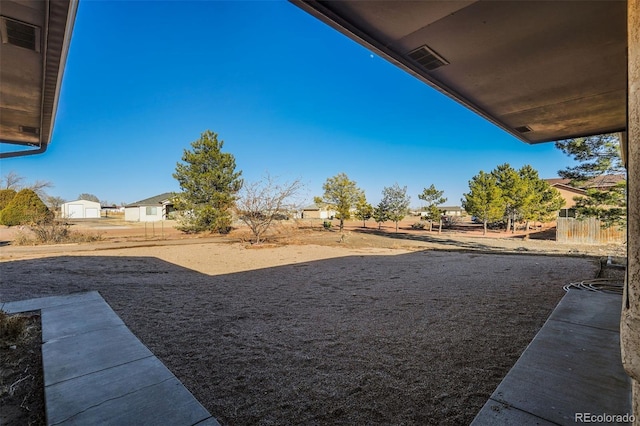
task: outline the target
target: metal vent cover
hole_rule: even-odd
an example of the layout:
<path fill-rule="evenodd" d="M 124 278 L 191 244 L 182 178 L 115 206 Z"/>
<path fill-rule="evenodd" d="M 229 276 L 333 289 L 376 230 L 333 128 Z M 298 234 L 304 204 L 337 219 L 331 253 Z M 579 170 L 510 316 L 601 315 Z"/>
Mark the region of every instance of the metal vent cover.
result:
<path fill-rule="evenodd" d="M 449 65 L 449 62 L 426 45 L 424 45 L 408 53 L 408 56 L 419 64 L 423 67 L 428 71 L 432 71 L 445 65 Z"/>
<path fill-rule="evenodd" d="M 34 135 L 38 135 L 40 134 L 40 130 L 38 127 L 26 126 L 19 126 L 19 128 L 20 132 Z"/>
<path fill-rule="evenodd" d="M 518 127 L 515 127 L 515 130 L 520 133 L 525 133 L 530 132 L 533 130 L 528 126 L 522 126 Z"/>
<path fill-rule="evenodd" d="M 5 44 L 9 44 L 38 52 L 40 51 L 40 28 L 36 26 L 2 16 L 0 22 L 0 32 L 2 36 L 2 42 Z"/>

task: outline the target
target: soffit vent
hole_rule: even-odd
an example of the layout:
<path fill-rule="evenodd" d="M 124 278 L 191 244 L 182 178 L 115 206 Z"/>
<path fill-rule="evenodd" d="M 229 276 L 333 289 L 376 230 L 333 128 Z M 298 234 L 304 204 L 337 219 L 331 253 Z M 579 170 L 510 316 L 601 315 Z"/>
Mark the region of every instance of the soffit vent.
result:
<path fill-rule="evenodd" d="M 444 58 L 428 47 L 429 46 L 424 45 L 410 52 L 409 52 L 408 56 L 419 64 L 423 67 L 428 71 L 432 71 L 450 63 L 444 59 Z"/>
<path fill-rule="evenodd" d="M 530 132 L 533 130 L 528 126 L 519 126 L 521 127 L 516 127 L 515 130 L 520 133 L 525 133 Z"/>
<path fill-rule="evenodd" d="M 26 126 L 19 126 L 19 128 L 20 132 L 29 134 L 34 135 L 39 135 L 40 131 L 40 129 L 36 127 Z"/>
<path fill-rule="evenodd" d="M 6 44 L 11 44 L 20 47 L 35 51 L 39 51 L 40 39 L 40 32 L 38 27 L 18 21 L 8 18 L 2 17 L 0 24 L 0 31 L 2 35 L 2 42 Z"/>

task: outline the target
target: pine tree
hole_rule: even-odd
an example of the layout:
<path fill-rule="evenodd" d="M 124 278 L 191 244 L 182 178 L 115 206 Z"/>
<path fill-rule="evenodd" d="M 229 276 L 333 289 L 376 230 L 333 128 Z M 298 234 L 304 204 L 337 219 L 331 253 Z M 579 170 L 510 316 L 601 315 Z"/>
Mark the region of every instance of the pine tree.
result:
<path fill-rule="evenodd" d="M 441 211 L 437 206 L 447 201 L 447 198 L 443 197 L 444 191 L 438 190 L 433 184 L 428 188 L 424 188 L 422 193 L 418 195 L 418 198 L 426 202 L 425 210 L 427 211 L 430 218 L 430 231 L 431 231 L 432 224 L 436 217 L 439 222 L 439 228 L 438 233 L 441 233 L 442 227 L 442 215 Z"/>
<path fill-rule="evenodd" d="M 480 173 L 472 178 L 469 182 L 470 192 L 464 194 L 462 201 L 463 208 L 470 214 L 475 216 L 483 222 L 484 231 L 483 232 L 486 236 L 488 222 L 498 220 L 503 218 L 505 210 L 505 203 L 495 175 L 481 171 Z"/>
<path fill-rule="evenodd" d="M 206 231 L 222 233 L 228 233 L 231 228 L 232 219 L 231 210 L 237 198 L 237 194 L 244 182 L 240 178 L 242 171 L 236 171 L 235 157 L 231 154 L 222 152 L 224 142 L 218 139 L 217 134 L 207 130 L 201 134 L 200 138 L 191 144 L 192 150 L 185 149 L 182 158 L 183 163 L 177 163 L 175 172 L 173 176 L 179 183 L 182 192 L 176 195 L 174 202 L 175 208 L 181 212 L 178 216 L 179 224 L 179 229 L 185 232 L 199 232 Z"/>
<path fill-rule="evenodd" d="M 555 146 L 581 164 L 558 171 L 560 176 L 571 180 L 571 186 L 584 188 L 588 183 L 591 187 L 586 188 L 586 197 L 575 197 L 575 202 L 576 217 L 595 217 L 603 221 L 605 227 L 614 225 L 626 226 L 626 179 L 619 182 L 611 188 L 603 189 L 596 188 L 600 180 L 606 176 L 614 174 L 622 175 L 626 173 L 620 154 L 620 143 L 618 134 L 608 134 L 557 141 Z"/>

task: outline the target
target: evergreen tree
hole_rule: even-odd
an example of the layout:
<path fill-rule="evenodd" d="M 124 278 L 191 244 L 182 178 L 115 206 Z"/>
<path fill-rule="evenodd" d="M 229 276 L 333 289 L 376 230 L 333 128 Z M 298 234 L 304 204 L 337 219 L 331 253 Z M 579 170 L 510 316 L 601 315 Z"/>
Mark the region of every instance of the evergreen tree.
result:
<path fill-rule="evenodd" d="M 367 228 L 366 227 L 366 221 L 371 218 L 372 218 L 373 214 L 373 207 L 367 202 L 365 194 L 364 195 L 364 191 L 359 198 L 357 202 L 355 207 L 356 209 L 355 214 L 356 218 L 363 221 L 363 227 Z"/>
<path fill-rule="evenodd" d="M 179 183 L 182 192 L 174 197 L 174 206 L 181 212 L 178 216 L 179 229 L 185 232 L 199 232 L 206 231 L 222 233 L 228 233 L 231 228 L 232 219 L 231 210 L 235 204 L 238 192 L 242 186 L 241 171 L 236 171 L 235 157 L 231 154 L 222 152 L 224 142 L 218 139 L 217 134 L 208 130 L 201 134 L 200 138 L 191 144 L 192 150 L 185 149 L 182 158 L 182 163 L 177 163 L 175 172 L 173 176 Z"/>
<path fill-rule="evenodd" d="M 433 184 L 428 188 L 424 188 L 422 193 L 418 195 L 418 198 L 422 200 L 426 203 L 425 209 L 428 213 L 430 220 L 430 232 L 432 229 L 432 225 L 433 221 L 437 219 L 439 222 L 439 228 L 438 233 L 441 233 L 442 227 L 442 215 L 441 211 L 438 207 L 438 205 L 442 204 L 448 200 L 443 197 L 444 191 L 437 190 L 437 188 Z"/>
<path fill-rule="evenodd" d="M 50 222 L 53 218 L 53 214 L 46 206 L 34 191 L 30 189 L 23 189 L 17 193 L 0 213 L 0 223 L 9 226 L 39 224 Z"/>
<path fill-rule="evenodd" d="M 6 207 L 9 203 L 15 196 L 18 192 L 12 189 L 0 189 L 0 211 Z"/>
<path fill-rule="evenodd" d="M 504 217 L 505 207 L 505 203 L 495 175 L 491 173 L 486 173 L 480 170 L 480 173 L 472 178 L 469 183 L 470 192 L 463 194 L 462 205 L 465 210 L 470 214 L 475 216 L 483 222 L 484 231 L 483 232 L 486 236 L 488 222 L 498 220 Z"/>
<path fill-rule="evenodd" d="M 507 220 L 507 225 L 506 230 L 509 231 L 513 225 L 515 232 L 515 222 L 520 211 L 526 203 L 526 199 L 529 195 L 525 183 L 521 178 L 517 171 L 511 167 L 507 162 L 498 166 L 490 173 L 496 177 L 496 182 L 501 191 L 504 204 L 504 216 Z"/>
<path fill-rule="evenodd" d="M 529 165 L 524 165 L 518 172 L 523 184 L 523 202 L 520 209 L 520 217 L 526 221 L 525 229 L 528 230 L 530 221 L 545 221 L 552 220 L 563 206 L 565 202 L 559 191 L 552 187 L 545 181 L 539 178 L 538 172 Z"/>
<path fill-rule="evenodd" d="M 381 229 L 381 225 L 389 219 L 388 206 L 384 203 L 387 201 L 383 199 L 373 210 L 373 216 L 372 216 L 378 225 L 378 229 Z"/>
<path fill-rule="evenodd" d="M 586 197 L 574 197 L 575 203 L 576 217 L 595 217 L 603 221 L 603 226 L 610 226 L 616 224 L 620 226 L 626 226 L 626 179 L 617 183 L 614 187 L 603 189 L 597 189 L 598 184 L 605 176 L 614 174 L 625 175 L 626 171 L 620 155 L 620 143 L 618 134 L 608 134 L 557 141 L 555 146 L 581 164 L 558 171 L 560 176 L 571 180 L 570 185 L 583 188 L 588 184 Z"/>

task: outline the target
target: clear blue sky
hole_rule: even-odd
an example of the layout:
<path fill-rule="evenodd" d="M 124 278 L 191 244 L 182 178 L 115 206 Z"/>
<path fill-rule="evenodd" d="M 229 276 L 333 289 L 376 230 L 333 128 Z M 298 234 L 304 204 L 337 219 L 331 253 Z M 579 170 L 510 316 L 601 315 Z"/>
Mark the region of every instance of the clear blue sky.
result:
<path fill-rule="evenodd" d="M 211 129 L 225 142 L 224 150 L 233 154 L 245 180 L 256 181 L 266 172 L 285 180 L 301 179 L 306 185 L 306 201 L 321 193 L 325 179 L 343 171 L 365 191 L 370 202 L 378 203 L 383 186 L 406 185 L 414 207 L 421 204 L 416 195 L 431 184 L 445 191 L 446 205 L 458 205 L 471 177 L 508 161 L 515 169 L 529 163 L 545 178 L 557 177 L 557 171 L 574 163 L 551 144 L 527 145 L 469 111 L 289 3 L 283 1 L 135 2 L 82 0 L 79 5 L 52 142 L 46 154 L 2 160 L 2 176 L 13 170 L 28 182 L 45 179 L 55 184 L 47 193 L 72 201 L 81 193 L 92 193 L 104 201 L 129 203 L 180 188 L 171 175 L 183 152 L 204 130 Z"/>

